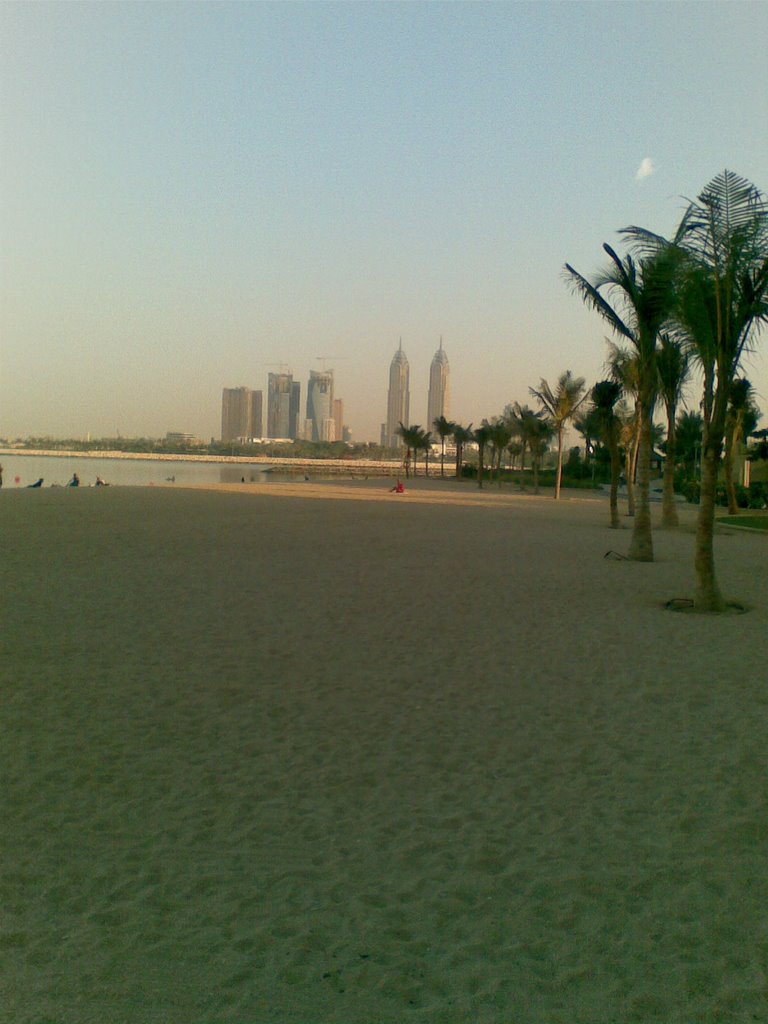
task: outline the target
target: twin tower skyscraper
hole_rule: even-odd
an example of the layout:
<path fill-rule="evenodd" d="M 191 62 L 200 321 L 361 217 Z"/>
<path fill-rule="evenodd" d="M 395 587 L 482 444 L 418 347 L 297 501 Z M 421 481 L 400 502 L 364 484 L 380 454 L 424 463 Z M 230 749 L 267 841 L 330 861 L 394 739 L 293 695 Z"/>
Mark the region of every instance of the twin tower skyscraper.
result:
<path fill-rule="evenodd" d="M 409 364 L 401 343 L 390 364 L 387 415 L 386 423 L 382 424 L 381 442 L 384 447 L 402 447 L 402 440 L 397 433 L 400 423 L 410 427 Z M 450 369 L 447 357 L 443 349 L 441 337 L 438 351 L 434 355 L 430 368 L 427 408 L 427 419 L 424 429 L 432 431 L 434 420 L 442 416 L 448 419 L 450 400 Z"/>

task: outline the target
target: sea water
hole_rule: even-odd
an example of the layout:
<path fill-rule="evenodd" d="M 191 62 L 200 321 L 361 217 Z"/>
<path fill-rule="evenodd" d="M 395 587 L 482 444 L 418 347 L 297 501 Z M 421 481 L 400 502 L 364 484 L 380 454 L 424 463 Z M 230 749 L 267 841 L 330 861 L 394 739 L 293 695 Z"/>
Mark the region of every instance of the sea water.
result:
<path fill-rule="evenodd" d="M 82 486 L 95 485 L 97 476 L 102 478 L 107 484 L 123 486 L 146 486 L 170 483 L 183 484 L 214 484 L 244 482 L 251 484 L 296 479 L 295 476 L 268 472 L 265 465 L 147 459 L 1 454 L 0 461 L 3 467 L 3 488 L 27 487 L 43 477 L 43 486 L 66 485 L 76 472 Z"/>

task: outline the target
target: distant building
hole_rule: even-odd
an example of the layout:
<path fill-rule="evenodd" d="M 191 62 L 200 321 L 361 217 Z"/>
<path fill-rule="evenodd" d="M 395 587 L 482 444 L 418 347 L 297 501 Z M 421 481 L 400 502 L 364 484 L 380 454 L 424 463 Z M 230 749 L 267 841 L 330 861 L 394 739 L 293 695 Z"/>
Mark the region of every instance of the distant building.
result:
<path fill-rule="evenodd" d="M 222 441 L 249 440 L 262 437 L 262 415 L 263 393 L 259 391 L 253 391 L 245 386 L 237 388 L 224 388 L 222 398 Z"/>
<path fill-rule="evenodd" d="M 433 424 L 436 419 L 442 416 L 449 419 L 450 391 L 450 369 L 447 357 L 443 349 L 441 336 L 439 349 L 435 354 L 430 367 L 428 399 L 427 407 L 428 411 L 426 429 L 434 432 Z"/>
<path fill-rule="evenodd" d="M 263 392 L 260 390 L 251 391 L 250 400 L 251 407 L 250 414 L 250 433 L 249 435 L 251 439 L 259 439 L 263 437 Z"/>
<path fill-rule="evenodd" d="M 340 399 L 334 399 L 332 408 L 334 424 L 334 439 L 338 441 L 346 441 L 343 419 L 343 401 Z"/>
<path fill-rule="evenodd" d="M 305 439 L 309 441 L 334 441 L 334 436 L 333 399 L 334 381 L 333 370 L 321 371 L 311 370 L 307 392 L 306 417 Z"/>
<path fill-rule="evenodd" d="M 268 380 L 267 434 L 271 438 L 281 438 L 296 439 L 299 432 L 300 390 L 300 383 L 294 382 L 292 373 L 269 373 Z"/>
<path fill-rule="evenodd" d="M 409 427 L 409 364 L 406 356 L 402 349 L 402 341 L 391 362 L 389 373 L 389 382 L 385 444 L 389 447 L 402 447 L 402 441 L 397 432 L 400 422 Z"/>

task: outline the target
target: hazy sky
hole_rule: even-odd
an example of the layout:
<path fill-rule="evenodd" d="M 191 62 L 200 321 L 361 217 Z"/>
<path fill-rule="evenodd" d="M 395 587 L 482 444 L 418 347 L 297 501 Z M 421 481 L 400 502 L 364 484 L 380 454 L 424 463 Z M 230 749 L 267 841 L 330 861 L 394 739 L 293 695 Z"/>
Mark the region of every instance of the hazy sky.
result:
<path fill-rule="evenodd" d="M 589 275 L 601 265 L 601 244 L 630 222 L 668 233 L 676 224 L 684 202 L 726 166 L 768 190 L 768 5 L 764 3 L 307 3 L 5 3 L 0 8 L 2 39 L 2 265 L 0 435 L 163 435 L 169 430 L 219 436 L 222 386 L 264 387 L 272 364 L 287 363 L 304 390 L 309 371 L 327 357 L 355 440 L 377 439 L 385 413 L 389 363 L 401 337 L 411 368 L 411 420 L 424 424 L 429 364 L 442 335 L 452 372 L 452 416 L 466 422 L 499 413 L 510 400 L 529 401 L 527 388 L 568 368 L 592 381 L 602 376 L 606 330 L 561 281 L 564 260 Z M 768 416 L 768 334 L 747 369 Z"/>

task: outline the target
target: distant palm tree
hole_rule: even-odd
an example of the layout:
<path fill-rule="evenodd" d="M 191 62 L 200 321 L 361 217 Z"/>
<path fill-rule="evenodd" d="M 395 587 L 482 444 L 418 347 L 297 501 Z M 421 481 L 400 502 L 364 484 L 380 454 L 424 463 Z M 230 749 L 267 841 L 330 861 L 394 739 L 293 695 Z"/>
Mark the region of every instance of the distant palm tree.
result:
<path fill-rule="evenodd" d="M 594 450 L 593 441 L 602 440 L 600 420 L 593 406 L 584 408 L 573 417 L 573 425 L 576 431 L 580 434 L 584 441 L 584 461 L 587 465 L 592 461 Z"/>
<path fill-rule="evenodd" d="M 497 484 L 500 488 L 501 480 L 501 473 L 503 453 L 512 437 L 512 430 L 507 420 L 503 417 L 495 417 L 489 422 L 490 430 L 490 434 L 489 439 L 492 450 L 492 456 L 491 465 L 496 467 L 496 476 Z"/>
<path fill-rule="evenodd" d="M 557 464 L 554 499 L 559 501 L 561 488 L 563 453 L 563 437 L 566 425 L 573 417 L 587 397 L 584 377 L 575 378 L 570 370 L 561 373 L 554 391 L 545 379 L 540 380 L 539 389 L 529 388 L 529 393 L 538 400 L 550 419 L 557 439 Z"/>
<path fill-rule="evenodd" d="M 534 494 L 539 494 L 539 473 L 543 457 L 547 450 L 549 442 L 554 434 L 554 430 L 551 420 L 534 415 L 526 417 L 525 425 L 528 447 L 531 454 L 534 490 Z"/>
<path fill-rule="evenodd" d="M 522 443 L 519 441 L 512 441 L 506 446 L 510 456 L 512 469 L 514 470 L 518 458 L 522 455 L 523 449 Z"/>
<path fill-rule="evenodd" d="M 663 478 L 662 525 L 674 527 L 680 525 L 674 497 L 674 482 L 676 447 L 676 425 L 677 407 L 682 398 L 683 392 L 689 377 L 689 361 L 681 343 L 673 339 L 667 334 L 661 334 L 660 345 L 657 355 L 657 367 L 659 382 L 659 393 L 664 403 L 667 416 L 666 454 Z"/>
<path fill-rule="evenodd" d="M 459 424 L 454 424 L 452 434 L 456 448 L 456 468 L 455 475 L 458 480 L 461 476 L 464 446 L 473 440 L 472 423 L 467 428 Z"/>
<path fill-rule="evenodd" d="M 432 426 L 440 439 L 441 447 L 441 477 L 444 477 L 444 467 L 445 445 L 447 437 L 451 436 L 456 425 L 441 415 L 434 420 Z"/>
<path fill-rule="evenodd" d="M 413 459 L 413 473 L 416 477 L 417 462 L 416 464 L 416 453 L 419 447 L 422 433 L 421 427 L 419 425 L 407 427 L 401 421 L 395 433 L 403 439 L 406 450 L 404 461 L 406 480 L 410 475 L 411 460 Z"/>
<path fill-rule="evenodd" d="M 634 560 L 653 561 L 653 548 L 650 507 L 651 428 L 658 385 L 656 363 L 656 349 L 658 336 L 671 314 L 674 291 L 674 274 L 678 260 L 666 250 L 650 252 L 637 261 L 630 254 L 620 257 L 608 244 L 602 246 L 610 260 L 608 267 L 591 283 L 569 265 L 565 264 L 567 278 L 584 301 L 600 315 L 617 335 L 630 343 L 637 358 L 638 384 L 636 403 L 640 441 L 638 453 L 638 478 L 639 500 L 630 546 L 629 557 Z M 606 294 L 615 300 L 613 305 L 606 299 Z"/>
<path fill-rule="evenodd" d="M 681 462 L 687 478 L 694 479 L 696 475 L 698 457 L 701 451 L 703 435 L 703 418 L 701 414 L 685 411 L 678 416 L 675 429 L 676 445 L 676 457 Z"/>
<path fill-rule="evenodd" d="M 527 428 L 531 418 L 541 418 L 542 414 L 533 410 L 527 405 L 522 405 L 517 401 L 506 406 L 503 414 L 510 426 L 513 437 L 517 438 L 520 445 L 520 468 L 523 473 L 525 469 L 525 454 L 529 446 L 529 436 L 530 432 Z"/>
<path fill-rule="evenodd" d="M 621 423 L 615 409 L 621 396 L 621 386 L 614 380 L 604 380 L 595 384 L 591 392 L 593 408 L 602 439 L 609 451 L 611 474 L 609 506 L 610 510 L 610 526 L 614 529 L 619 528 L 620 524 L 618 512 L 618 490 L 621 467 L 619 440 Z"/>
<path fill-rule="evenodd" d="M 625 474 L 627 490 L 628 517 L 635 517 L 635 493 L 634 489 L 640 440 L 638 407 L 639 375 L 637 355 L 609 341 L 607 367 L 613 380 L 620 385 L 623 394 L 632 400 L 634 412 L 630 413 L 623 402 L 617 409 L 621 424 L 619 436 L 620 448 L 624 452 Z"/>
<path fill-rule="evenodd" d="M 757 425 L 757 417 L 754 402 L 754 390 L 750 382 L 745 378 L 738 378 L 732 381 L 730 398 L 726 420 L 724 460 L 724 474 L 729 514 L 734 515 L 738 512 L 734 476 L 734 455 L 739 444 L 751 430 L 744 428 L 749 420 L 752 430 Z"/>
<path fill-rule="evenodd" d="M 429 477 L 429 455 L 431 450 L 432 440 L 432 436 L 431 432 L 420 429 L 418 444 L 418 449 L 423 450 L 425 458 L 425 476 Z"/>
<path fill-rule="evenodd" d="M 477 479 L 479 488 L 483 488 L 484 458 L 485 449 L 490 442 L 491 434 L 491 427 L 487 420 L 483 420 L 480 427 L 476 428 L 473 434 L 473 438 L 478 446 L 478 468 Z"/>

